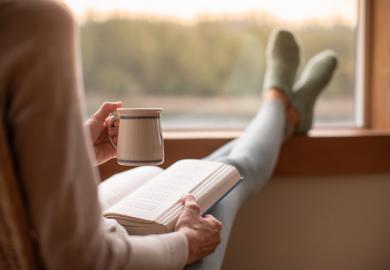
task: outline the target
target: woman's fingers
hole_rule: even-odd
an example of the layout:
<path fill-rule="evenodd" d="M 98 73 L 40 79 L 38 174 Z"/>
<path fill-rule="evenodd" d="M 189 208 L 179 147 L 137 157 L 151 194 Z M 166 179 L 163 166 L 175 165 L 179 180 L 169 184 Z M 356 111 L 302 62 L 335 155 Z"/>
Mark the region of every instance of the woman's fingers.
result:
<path fill-rule="evenodd" d="M 201 258 L 210 254 L 214 251 L 221 241 L 221 234 L 222 224 L 216 218 L 211 215 L 207 215 L 204 217 L 200 217 L 200 208 L 193 195 L 186 195 L 182 197 L 181 201 L 184 205 L 184 208 L 176 224 L 175 230 L 183 232 L 187 238 L 188 244 L 188 256 L 187 263 L 193 263 Z"/>
<path fill-rule="evenodd" d="M 108 127 L 108 132 L 109 136 L 114 137 L 112 136 L 116 136 L 118 135 L 118 131 L 119 131 L 118 127 Z"/>
<path fill-rule="evenodd" d="M 222 223 L 213 216 L 209 214 L 207 214 L 204 218 L 204 220 L 213 225 L 215 229 L 217 229 L 219 232 L 222 228 Z"/>
<path fill-rule="evenodd" d="M 118 137 L 114 137 L 113 136 L 112 141 L 114 144 L 115 145 L 117 145 Z"/>
<path fill-rule="evenodd" d="M 200 208 L 198 204 L 196 203 L 195 198 L 193 195 L 186 195 L 184 199 L 184 212 L 192 216 L 199 216 L 200 214 Z"/>
<path fill-rule="evenodd" d="M 115 111 L 119 108 L 122 107 L 122 102 L 120 101 L 116 102 L 104 102 L 95 114 L 92 115 L 91 118 L 96 121 L 105 121 L 106 119 L 110 114 L 111 113 Z"/>

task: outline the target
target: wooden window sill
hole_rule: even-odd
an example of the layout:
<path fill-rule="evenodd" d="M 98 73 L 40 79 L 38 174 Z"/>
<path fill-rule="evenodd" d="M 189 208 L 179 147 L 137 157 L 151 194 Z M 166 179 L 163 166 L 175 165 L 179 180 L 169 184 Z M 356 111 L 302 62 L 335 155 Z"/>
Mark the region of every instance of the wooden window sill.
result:
<path fill-rule="evenodd" d="M 278 164 L 275 171 L 275 176 L 314 176 L 364 174 L 390 173 L 390 131 L 355 129 L 317 129 L 306 135 L 296 135 L 289 139 L 283 146 Z M 162 167 L 166 167 L 178 160 L 188 158 L 202 158 L 229 141 L 238 137 L 243 132 L 238 130 L 232 130 L 228 131 L 168 131 L 164 132 L 165 144 L 165 162 Z M 114 159 L 100 166 L 100 172 L 103 180 L 116 173 L 130 168 L 118 165 Z"/>

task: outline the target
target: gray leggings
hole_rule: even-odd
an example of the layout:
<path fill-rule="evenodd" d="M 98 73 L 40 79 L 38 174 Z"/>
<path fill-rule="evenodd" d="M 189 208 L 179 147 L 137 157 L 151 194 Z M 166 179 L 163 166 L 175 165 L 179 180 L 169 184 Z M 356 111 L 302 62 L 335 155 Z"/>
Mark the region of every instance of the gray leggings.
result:
<path fill-rule="evenodd" d="M 209 256 L 185 268 L 186 269 L 197 269 L 212 270 L 221 268 L 232 227 L 237 211 L 249 197 L 259 191 L 261 187 L 265 184 L 270 177 L 276 164 L 285 133 L 286 122 L 284 105 L 280 102 L 275 100 L 267 100 L 246 129 L 243 135 L 238 139 L 225 145 L 210 155 L 205 159 L 219 161 L 235 166 L 245 179 L 222 200 L 208 212 L 213 215 L 223 223 L 222 236 L 222 241 L 215 252 Z"/>

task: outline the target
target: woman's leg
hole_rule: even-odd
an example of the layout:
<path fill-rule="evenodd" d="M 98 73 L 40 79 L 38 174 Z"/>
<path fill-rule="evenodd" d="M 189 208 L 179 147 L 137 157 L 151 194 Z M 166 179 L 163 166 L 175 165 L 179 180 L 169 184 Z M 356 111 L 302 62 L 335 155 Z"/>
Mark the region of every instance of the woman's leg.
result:
<path fill-rule="evenodd" d="M 233 223 L 234 219 L 239 208 L 249 196 L 260 189 L 266 182 L 269 178 L 276 163 L 281 145 L 284 137 L 284 128 L 286 123 L 285 116 L 285 107 L 283 103 L 277 100 L 268 100 L 263 105 L 261 109 L 246 130 L 243 136 L 235 142 L 230 153 L 216 160 L 233 165 L 238 168 L 244 180 L 209 212 L 223 223 L 222 237 L 222 242 L 213 254 L 194 264 L 188 267 L 188 269 L 219 269 L 222 265 L 224 255 Z"/>
<path fill-rule="evenodd" d="M 294 55 L 298 55 L 297 47 L 293 36 L 287 32 L 282 31 L 273 34 L 268 50 L 268 64 L 265 85 L 268 92 L 262 107 L 245 131 L 242 137 L 226 146 L 220 151 L 208 157 L 235 166 L 245 179 L 209 212 L 223 223 L 222 242 L 214 253 L 195 264 L 191 265 L 187 269 L 219 269 L 222 265 L 224 255 L 235 216 L 239 208 L 250 196 L 258 191 L 267 181 L 271 175 L 276 163 L 282 143 L 286 134 L 286 104 L 283 100 L 283 96 L 292 103 L 299 114 L 299 123 L 297 127 L 298 131 L 307 131 L 311 126 L 314 103 L 318 95 L 330 79 L 336 65 L 336 60 L 332 53 L 327 52 L 313 58 L 304 71 L 302 77 L 294 91 L 289 90 L 292 86 L 291 75 L 286 77 L 286 73 L 295 74 L 297 66 L 294 62 Z M 278 70 L 282 65 L 283 71 Z M 282 93 L 275 94 L 278 90 Z"/>
<path fill-rule="evenodd" d="M 222 158 L 220 157 L 228 156 L 236 142 L 237 139 L 236 139 L 227 143 L 221 147 L 216 150 L 208 156 L 203 159 L 207 160 L 216 160 Z"/>

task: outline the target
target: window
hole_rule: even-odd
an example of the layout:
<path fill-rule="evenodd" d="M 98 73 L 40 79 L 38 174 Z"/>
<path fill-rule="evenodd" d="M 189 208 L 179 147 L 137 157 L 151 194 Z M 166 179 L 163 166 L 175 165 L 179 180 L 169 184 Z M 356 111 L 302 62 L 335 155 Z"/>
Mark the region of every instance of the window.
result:
<path fill-rule="evenodd" d="M 285 0 L 271 1 L 235 0 L 219 1 L 215 0 L 167 1 L 124 1 L 116 0 L 106 1 L 86 0 L 82 2 L 74 0 L 65 0 L 76 14 L 80 24 L 84 74 L 88 110 L 91 114 L 105 100 L 123 100 L 126 107 L 163 107 L 162 121 L 164 128 L 242 128 L 253 116 L 261 103 L 260 95 L 264 69 L 264 51 L 269 32 L 276 27 L 286 27 L 294 32 L 302 44 L 302 63 L 306 62 L 313 55 L 324 49 L 333 49 L 338 53 L 340 64 L 336 75 L 319 105 L 316 117 L 318 124 L 355 124 L 356 115 L 355 96 L 355 73 L 357 18 L 357 0 L 299 0 L 293 1 Z"/>

